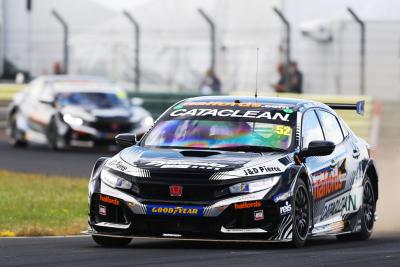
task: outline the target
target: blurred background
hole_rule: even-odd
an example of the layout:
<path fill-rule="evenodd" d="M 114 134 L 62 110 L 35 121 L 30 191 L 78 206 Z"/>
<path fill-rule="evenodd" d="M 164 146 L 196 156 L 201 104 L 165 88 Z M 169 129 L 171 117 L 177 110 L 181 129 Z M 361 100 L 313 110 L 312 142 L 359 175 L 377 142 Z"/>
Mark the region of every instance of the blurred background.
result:
<path fill-rule="evenodd" d="M 285 61 L 289 43 L 290 60 L 296 61 L 304 74 L 304 93 L 363 94 L 386 100 L 400 99 L 400 43 L 398 30 L 400 26 L 399 2 L 395 0 L 340 0 L 336 1 L 296 0 L 189 0 L 140 0 L 132 1 L 82 0 L 2 0 L 0 7 L 0 74 L 5 79 L 15 79 L 16 73 L 21 72 L 32 78 L 44 74 L 60 73 L 101 75 L 122 82 L 131 83 L 134 89 L 135 78 L 136 38 L 139 38 L 140 90 L 145 92 L 152 91 L 197 92 L 207 69 L 213 67 L 221 81 L 223 94 L 236 90 L 253 90 L 255 85 L 256 57 L 256 47 L 260 48 L 259 57 L 259 90 L 265 92 L 271 92 L 270 83 L 275 83 L 278 78 L 276 65 Z M 273 8 L 278 9 L 288 21 L 290 29 L 290 39 L 287 43 L 287 26 Z M 364 79 L 360 85 L 361 55 L 364 59 Z M 365 29 L 365 38 L 361 40 L 361 22 Z M 365 52 L 361 54 L 361 44 L 365 45 Z M 135 25 L 128 16 L 137 23 L 137 35 Z"/>
<path fill-rule="evenodd" d="M 352 102 L 366 99 L 366 112 L 363 118 L 348 111 L 341 114 L 355 132 L 372 144 L 380 173 L 380 199 L 378 206 L 379 221 L 376 228 L 380 231 L 400 231 L 400 215 L 392 206 L 400 200 L 398 192 L 400 181 L 395 169 L 400 163 L 400 123 L 397 116 L 400 100 L 400 1 L 390 0 L 210 0 L 0 0 L 0 129 L 7 126 L 7 107 L 15 94 L 34 78 L 49 74 L 94 75 L 115 81 L 131 97 L 141 98 L 143 106 L 156 118 L 169 105 L 185 97 L 206 94 L 253 94 L 257 83 L 259 95 L 285 96 L 309 98 L 329 102 Z M 4 130 L 0 130 L 0 169 L 23 172 L 68 176 L 89 176 L 92 164 L 96 158 L 109 152 L 78 151 L 59 153 L 36 147 L 24 151 L 12 149 L 7 145 Z M 289 84 L 295 76 L 296 89 Z"/>

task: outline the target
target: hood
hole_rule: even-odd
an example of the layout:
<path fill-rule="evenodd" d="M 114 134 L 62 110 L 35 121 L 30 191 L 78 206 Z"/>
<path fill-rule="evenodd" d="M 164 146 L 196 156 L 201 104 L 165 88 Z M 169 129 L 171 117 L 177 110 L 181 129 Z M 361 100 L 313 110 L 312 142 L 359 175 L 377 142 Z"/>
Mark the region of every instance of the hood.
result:
<path fill-rule="evenodd" d="M 124 150 L 118 155 L 124 162 L 132 166 L 142 169 L 157 172 L 175 173 L 178 172 L 211 173 L 223 173 L 227 176 L 241 177 L 245 175 L 249 176 L 253 174 L 258 175 L 274 172 L 280 172 L 284 170 L 284 165 L 280 159 L 286 158 L 287 154 L 274 152 L 264 153 L 239 152 L 217 151 L 199 150 L 159 149 L 153 149 L 136 146 Z"/>
<path fill-rule="evenodd" d="M 93 108 L 88 108 L 80 106 L 74 106 L 70 105 L 72 106 L 65 106 L 60 110 L 62 114 L 69 114 L 73 116 L 79 117 L 86 121 L 94 121 L 98 118 L 109 118 L 111 119 L 116 117 L 129 119 L 133 116 L 132 115 L 131 111 L 127 108 L 119 107 L 103 109 Z"/>

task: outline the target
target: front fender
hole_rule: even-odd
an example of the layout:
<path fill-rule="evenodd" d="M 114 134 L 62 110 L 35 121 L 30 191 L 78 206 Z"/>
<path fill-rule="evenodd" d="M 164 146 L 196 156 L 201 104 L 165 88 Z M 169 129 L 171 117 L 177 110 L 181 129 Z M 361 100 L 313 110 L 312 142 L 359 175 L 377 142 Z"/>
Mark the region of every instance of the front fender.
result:
<path fill-rule="evenodd" d="M 109 158 L 107 157 L 100 157 L 95 163 L 92 170 L 89 183 L 88 186 L 88 193 L 89 203 L 91 198 L 91 197 L 94 192 L 100 192 L 100 176 L 102 168 Z"/>

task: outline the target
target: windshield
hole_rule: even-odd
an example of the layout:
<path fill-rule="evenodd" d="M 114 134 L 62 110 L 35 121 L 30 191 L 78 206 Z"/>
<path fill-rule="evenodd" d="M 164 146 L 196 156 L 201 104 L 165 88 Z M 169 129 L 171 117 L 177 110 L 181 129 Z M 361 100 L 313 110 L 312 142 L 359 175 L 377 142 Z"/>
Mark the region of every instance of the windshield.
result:
<path fill-rule="evenodd" d="M 86 92 L 85 93 L 79 92 L 74 92 L 72 93 L 59 93 L 57 97 L 58 103 L 62 106 L 71 105 L 75 105 L 82 106 L 90 108 L 104 108 L 125 107 L 128 105 L 128 101 L 124 98 L 119 97 L 117 94 L 112 93 L 108 93 Z"/>
<path fill-rule="evenodd" d="M 246 146 L 253 147 L 266 147 L 285 150 L 290 147 L 292 136 L 292 128 L 288 126 L 282 125 L 256 122 L 232 121 L 191 120 L 169 120 L 160 122 L 152 131 L 145 140 L 145 145 L 163 147 L 207 148 L 212 149 L 223 148 L 242 147 Z"/>
<path fill-rule="evenodd" d="M 286 115 L 285 112 L 265 109 L 264 107 L 248 109 L 248 107 L 236 109 L 232 108 L 204 108 L 194 107 L 183 104 L 172 109 L 164 115 L 144 139 L 142 144 L 146 146 L 177 148 L 192 148 L 213 149 L 245 151 L 254 151 L 287 150 L 291 147 L 294 136 L 293 129 L 294 113 L 291 109 Z"/>

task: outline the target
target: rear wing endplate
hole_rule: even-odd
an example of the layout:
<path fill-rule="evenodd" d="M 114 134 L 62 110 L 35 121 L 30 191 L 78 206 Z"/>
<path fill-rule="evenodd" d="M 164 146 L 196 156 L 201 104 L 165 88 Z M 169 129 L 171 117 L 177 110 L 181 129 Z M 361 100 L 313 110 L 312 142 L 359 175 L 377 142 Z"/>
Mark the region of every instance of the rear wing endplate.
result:
<path fill-rule="evenodd" d="M 364 101 L 359 101 L 355 104 L 351 104 L 333 103 L 324 103 L 327 105 L 331 108 L 333 109 L 342 110 L 356 110 L 357 114 L 362 115 L 364 115 L 364 111 L 365 101 L 363 100 Z"/>

